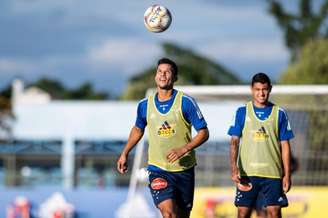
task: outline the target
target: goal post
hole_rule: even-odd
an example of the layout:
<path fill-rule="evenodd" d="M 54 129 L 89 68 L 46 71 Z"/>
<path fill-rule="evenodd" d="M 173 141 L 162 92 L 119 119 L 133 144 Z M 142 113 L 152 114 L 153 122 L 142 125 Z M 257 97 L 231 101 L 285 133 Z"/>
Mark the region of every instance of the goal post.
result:
<path fill-rule="evenodd" d="M 270 95 L 270 101 L 278 105 L 287 112 L 295 137 L 291 142 L 292 150 L 296 160 L 294 168 L 296 170 L 292 177 L 293 185 L 304 186 L 315 186 L 328 185 L 328 85 L 273 85 L 272 91 Z M 233 117 L 238 107 L 243 105 L 247 101 L 251 100 L 251 90 L 249 85 L 222 85 L 218 86 L 176 86 L 175 88 L 195 98 L 207 122 L 210 133 L 210 139 L 203 145 L 196 149 L 197 158 L 196 175 L 196 187 L 231 187 L 232 183 L 230 177 L 229 154 L 229 137 L 227 133 Z M 129 201 L 139 194 L 138 190 L 142 190 L 143 196 L 150 195 L 145 187 L 149 184 L 144 179 L 145 177 L 143 168 L 147 167 L 147 136 L 145 133 L 144 140 L 137 147 L 134 157 L 134 163 L 129 190 Z M 155 93 L 155 89 L 149 89 L 145 95 L 148 96 Z"/>
<path fill-rule="evenodd" d="M 273 85 L 272 91 L 270 95 L 270 101 L 280 106 L 287 112 L 295 137 L 291 142 L 292 149 L 295 156 L 296 164 L 293 168 L 297 168 L 293 176 L 293 184 L 305 186 L 328 185 L 328 133 L 327 129 L 328 125 L 328 85 Z M 222 103 L 228 105 L 232 102 L 239 103 L 240 106 L 251 99 L 251 87 L 248 85 L 225 85 L 221 86 L 177 86 L 176 88 L 197 99 L 202 110 L 209 103 Z M 222 175 L 214 178 L 224 179 L 222 176 L 229 180 L 228 163 L 221 161 L 213 164 L 210 168 L 214 171 L 204 174 L 204 178 L 213 178 L 213 175 Z M 214 119 L 219 121 L 225 114 L 212 114 L 204 114 L 206 120 Z M 223 130 L 209 128 L 211 135 L 215 134 L 220 131 L 227 131 L 228 127 Z M 228 184 L 228 182 L 210 182 L 208 183 L 200 182 L 200 184 L 213 184 L 214 186 L 222 184 Z M 213 153 L 200 152 L 204 157 L 205 162 Z M 226 160 L 227 154 L 223 152 L 222 159 Z M 198 160 L 199 166 L 205 164 Z M 220 159 L 220 155 L 213 159 L 215 160 Z M 196 175 L 203 172 L 196 171 Z M 206 145 L 202 146 L 206 151 Z M 221 163 L 221 167 L 216 166 Z M 219 150 L 227 150 L 225 149 L 216 149 Z"/>

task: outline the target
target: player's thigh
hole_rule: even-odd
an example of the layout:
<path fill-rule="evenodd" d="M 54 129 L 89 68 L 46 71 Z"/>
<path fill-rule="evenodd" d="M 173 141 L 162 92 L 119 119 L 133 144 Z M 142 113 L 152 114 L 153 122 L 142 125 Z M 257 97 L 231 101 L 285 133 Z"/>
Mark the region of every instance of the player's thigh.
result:
<path fill-rule="evenodd" d="M 149 188 L 155 205 L 158 207 L 159 204 L 164 201 L 175 198 L 174 189 L 174 185 L 170 179 L 165 174 L 165 172 L 156 172 L 150 171 L 149 178 Z"/>
<path fill-rule="evenodd" d="M 259 193 L 260 187 L 260 183 L 257 178 L 249 177 L 241 177 L 245 184 L 246 183 L 248 188 L 247 189 L 241 188 L 241 187 L 237 185 L 236 190 L 235 202 L 235 206 L 240 207 L 245 207 L 254 208 L 256 203 L 257 198 Z"/>
<path fill-rule="evenodd" d="M 288 206 L 288 200 L 286 196 L 283 191 L 282 187 L 282 183 L 281 179 L 270 179 L 268 178 L 267 180 L 266 178 L 262 184 L 262 188 L 261 190 L 265 199 L 266 205 L 264 206 L 276 206 L 283 207 Z"/>
<path fill-rule="evenodd" d="M 194 191 L 195 185 L 194 169 L 193 168 L 182 172 L 180 172 L 177 174 L 175 174 L 176 183 L 175 186 L 175 199 L 180 212 L 181 211 L 182 214 L 185 210 L 184 214 L 189 214 L 193 206 Z"/>

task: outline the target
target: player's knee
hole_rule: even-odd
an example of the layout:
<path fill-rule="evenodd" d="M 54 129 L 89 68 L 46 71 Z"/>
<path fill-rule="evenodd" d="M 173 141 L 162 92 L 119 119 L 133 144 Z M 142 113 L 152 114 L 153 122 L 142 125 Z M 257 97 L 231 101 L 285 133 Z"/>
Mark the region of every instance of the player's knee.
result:
<path fill-rule="evenodd" d="M 269 209 L 269 206 L 267 210 L 268 216 L 268 217 L 273 218 L 280 218 L 281 216 L 281 208 L 279 207 L 270 207 Z"/>
<path fill-rule="evenodd" d="M 238 218 L 249 218 L 251 214 L 251 209 L 249 208 L 244 207 L 242 208 L 239 207 L 238 210 Z"/>
<path fill-rule="evenodd" d="M 161 210 L 161 215 L 162 213 L 163 218 L 176 218 L 176 216 L 173 210 Z"/>

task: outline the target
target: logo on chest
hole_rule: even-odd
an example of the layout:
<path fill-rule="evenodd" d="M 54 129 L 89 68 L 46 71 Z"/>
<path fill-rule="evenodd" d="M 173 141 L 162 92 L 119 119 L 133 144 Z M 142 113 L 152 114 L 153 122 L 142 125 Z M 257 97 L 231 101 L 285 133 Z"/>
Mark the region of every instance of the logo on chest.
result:
<path fill-rule="evenodd" d="M 258 141 L 262 141 L 270 137 L 269 136 L 267 133 L 266 129 L 262 126 L 262 127 L 255 131 L 254 131 L 252 136 L 253 138 L 253 140 Z"/>
<path fill-rule="evenodd" d="M 158 134 L 158 136 L 167 138 L 169 137 L 173 137 L 171 136 L 175 135 L 176 131 L 167 121 L 164 121 L 162 125 L 159 128 L 157 132 Z"/>

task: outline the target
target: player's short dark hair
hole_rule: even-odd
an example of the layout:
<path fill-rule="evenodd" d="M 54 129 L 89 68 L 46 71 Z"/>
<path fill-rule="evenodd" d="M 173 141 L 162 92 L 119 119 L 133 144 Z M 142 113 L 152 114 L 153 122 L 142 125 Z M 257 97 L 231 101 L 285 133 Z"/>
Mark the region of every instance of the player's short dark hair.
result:
<path fill-rule="evenodd" d="M 158 60 L 157 68 L 160 64 L 169 64 L 171 66 L 172 72 L 177 79 L 178 73 L 178 67 L 174 61 L 168 58 L 162 58 Z"/>
<path fill-rule="evenodd" d="M 252 85 L 253 87 L 254 83 L 258 83 L 258 82 L 263 84 L 267 83 L 270 87 L 272 86 L 271 83 L 271 81 L 269 77 L 264 73 L 260 72 L 261 73 L 258 73 L 253 76 L 251 85 Z"/>

